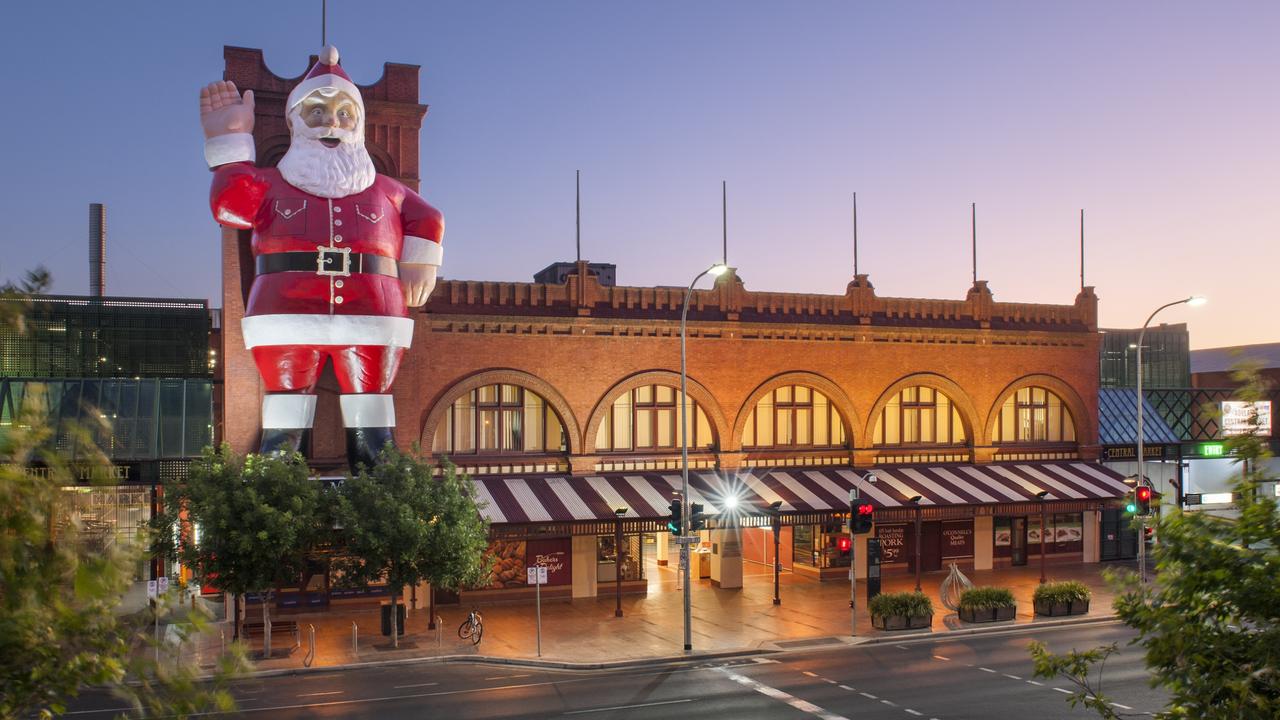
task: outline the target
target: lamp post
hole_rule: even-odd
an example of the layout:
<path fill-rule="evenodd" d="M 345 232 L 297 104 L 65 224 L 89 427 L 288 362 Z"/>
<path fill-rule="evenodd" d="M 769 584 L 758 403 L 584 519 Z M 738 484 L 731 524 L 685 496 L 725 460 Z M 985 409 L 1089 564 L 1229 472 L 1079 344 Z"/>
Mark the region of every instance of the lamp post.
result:
<path fill-rule="evenodd" d="M 1157 308 L 1149 315 L 1140 332 L 1136 347 L 1136 403 L 1137 423 L 1136 456 L 1137 469 L 1135 487 L 1147 485 L 1144 471 L 1144 460 L 1143 413 L 1144 409 L 1143 388 L 1143 371 L 1142 356 L 1145 333 L 1150 323 L 1158 313 L 1167 308 L 1182 304 L 1186 304 L 1193 307 L 1201 306 L 1207 302 L 1206 298 L 1199 296 L 1192 296 L 1167 303 Z M 1146 573 L 1145 533 L 1146 517 L 1140 515 L 1140 526 L 1138 552 L 1140 583 L 1145 584 L 1147 580 Z"/>
<path fill-rule="evenodd" d="M 860 497 L 860 485 L 865 482 L 874 484 L 878 479 L 873 472 L 868 472 L 855 482 L 849 493 L 850 505 L 850 517 L 849 521 L 850 537 L 850 567 L 849 574 L 851 586 L 850 604 L 851 612 L 851 635 L 856 636 L 856 541 L 853 531 L 853 527 L 856 520 L 856 511 L 855 506 Z"/>
<path fill-rule="evenodd" d="M 781 565 L 780 560 L 780 531 L 781 527 L 780 510 L 783 501 L 776 501 L 770 504 L 768 512 L 771 517 L 771 526 L 773 534 L 774 554 L 774 586 L 773 605 L 781 605 L 779 590 Z"/>
<path fill-rule="evenodd" d="M 619 507 L 614 510 L 616 519 L 615 528 L 615 588 L 616 602 L 615 617 L 623 617 L 622 606 L 621 602 L 622 598 L 623 550 L 622 519 L 628 512 L 628 507 Z"/>
<path fill-rule="evenodd" d="M 919 504 L 922 499 L 921 495 L 916 495 L 909 498 L 907 501 L 915 507 L 915 531 L 914 554 L 915 578 L 915 591 L 920 593 L 921 589 L 921 509 Z"/>
<path fill-rule="evenodd" d="M 1040 538 L 1040 584 L 1044 584 L 1046 581 L 1045 565 L 1046 561 L 1046 531 L 1047 527 L 1046 522 L 1046 498 L 1049 493 L 1047 490 L 1041 490 L 1035 494 L 1040 502 L 1041 527 Z"/>
<path fill-rule="evenodd" d="M 688 406 L 687 387 L 687 313 L 693 288 L 702 277 L 709 274 L 716 278 L 727 270 L 727 266 L 723 264 L 715 264 L 695 276 L 685 292 L 681 315 L 680 335 L 681 427 L 681 462 L 682 474 L 681 499 L 685 510 L 682 514 L 681 529 L 681 569 L 683 584 L 683 645 L 685 653 L 692 651 L 691 615 L 690 563 L 688 535 L 691 511 L 689 500 L 688 445 L 688 427 L 687 412 Z"/>

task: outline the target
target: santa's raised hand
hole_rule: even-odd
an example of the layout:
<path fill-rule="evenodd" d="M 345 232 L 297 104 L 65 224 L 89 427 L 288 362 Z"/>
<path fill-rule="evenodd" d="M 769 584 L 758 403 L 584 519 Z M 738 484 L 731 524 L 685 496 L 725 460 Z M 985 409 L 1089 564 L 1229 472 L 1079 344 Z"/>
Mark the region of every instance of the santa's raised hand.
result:
<path fill-rule="evenodd" d="M 237 133 L 252 133 L 254 125 L 254 98 L 252 90 L 248 90 L 241 96 L 233 81 L 216 81 L 201 89 L 200 96 L 201 122 L 206 139 Z"/>

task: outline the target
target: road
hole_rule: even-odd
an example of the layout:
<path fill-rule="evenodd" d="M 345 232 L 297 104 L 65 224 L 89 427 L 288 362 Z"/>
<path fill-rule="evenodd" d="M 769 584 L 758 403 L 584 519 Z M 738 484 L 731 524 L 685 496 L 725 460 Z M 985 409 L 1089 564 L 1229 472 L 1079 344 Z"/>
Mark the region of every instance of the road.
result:
<path fill-rule="evenodd" d="M 234 689 L 244 718 L 406 718 L 439 717 L 473 720 L 488 718 L 605 718 L 658 719 L 687 715 L 702 718 L 782 718 L 840 720 L 934 718 L 938 720 L 1089 717 L 1089 712 L 1071 709 L 1066 702 L 1069 682 L 1034 680 L 1026 645 L 1033 639 L 1043 640 L 1055 652 L 1117 642 L 1122 650 L 1107 663 L 1105 691 L 1124 713 L 1152 713 L 1162 705 L 1162 695 L 1149 687 L 1140 651 L 1125 647 L 1133 632 L 1121 625 L 1107 623 L 971 636 L 935 636 L 867 646 L 840 646 L 674 666 L 589 672 L 548 670 L 505 665 L 445 664 L 425 663 L 248 680 Z M 118 703 L 107 698 L 85 699 L 103 710 L 81 704 L 73 718 L 105 718 Z"/>

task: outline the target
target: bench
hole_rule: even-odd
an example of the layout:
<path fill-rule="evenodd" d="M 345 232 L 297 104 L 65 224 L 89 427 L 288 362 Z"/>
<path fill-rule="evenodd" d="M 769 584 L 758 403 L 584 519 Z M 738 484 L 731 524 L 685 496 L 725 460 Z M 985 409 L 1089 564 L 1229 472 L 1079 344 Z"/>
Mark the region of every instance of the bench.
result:
<path fill-rule="evenodd" d="M 295 647 L 300 647 L 300 629 L 296 621 L 288 620 L 278 620 L 271 623 L 273 637 L 283 633 L 292 633 L 295 641 Z M 253 638 L 266 636 L 264 623 L 260 622 L 245 622 L 242 627 L 244 637 Z"/>

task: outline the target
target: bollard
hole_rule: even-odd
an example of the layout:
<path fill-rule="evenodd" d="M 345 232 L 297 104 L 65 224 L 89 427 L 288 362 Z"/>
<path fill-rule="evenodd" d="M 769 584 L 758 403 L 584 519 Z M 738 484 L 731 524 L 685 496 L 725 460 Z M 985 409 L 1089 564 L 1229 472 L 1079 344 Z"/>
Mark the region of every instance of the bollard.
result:
<path fill-rule="evenodd" d="M 314 624 L 309 624 L 309 649 L 307 655 L 304 657 L 303 662 L 304 667 L 310 667 L 314 660 L 316 650 L 315 629 Z"/>
<path fill-rule="evenodd" d="M 435 619 L 437 642 L 438 649 L 442 648 L 442 636 L 443 620 L 440 616 L 436 616 Z"/>
<path fill-rule="evenodd" d="M 352 623 L 352 649 L 353 655 L 358 655 L 358 628 L 357 624 L 354 620 Z"/>

